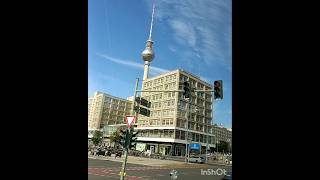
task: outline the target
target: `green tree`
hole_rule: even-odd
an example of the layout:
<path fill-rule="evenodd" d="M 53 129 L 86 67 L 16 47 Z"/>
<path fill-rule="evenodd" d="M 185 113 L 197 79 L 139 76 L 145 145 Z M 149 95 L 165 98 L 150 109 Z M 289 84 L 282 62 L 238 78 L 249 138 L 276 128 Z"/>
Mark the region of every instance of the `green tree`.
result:
<path fill-rule="evenodd" d="M 113 143 L 118 144 L 118 143 L 120 140 L 121 139 L 120 134 L 120 129 L 122 128 L 118 128 L 116 131 L 111 134 L 110 138 L 110 142 Z"/>
<path fill-rule="evenodd" d="M 218 145 L 219 152 L 229 152 L 230 149 L 229 144 L 229 143 L 224 141 L 220 141 L 220 143 Z"/>
<path fill-rule="evenodd" d="M 95 131 L 92 138 L 92 141 L 95 146 L 99 145 L 102 141 L 103 139 L 103 132 L 99 131 Z"/>

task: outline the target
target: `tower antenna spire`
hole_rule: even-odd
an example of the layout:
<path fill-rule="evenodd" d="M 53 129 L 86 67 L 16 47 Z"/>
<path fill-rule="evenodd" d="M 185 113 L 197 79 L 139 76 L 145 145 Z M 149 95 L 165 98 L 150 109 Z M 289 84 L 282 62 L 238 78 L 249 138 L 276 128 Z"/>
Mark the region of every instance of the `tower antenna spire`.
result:
<path fill-rule="evenodd" d="M 148 40 L 152 40 L 151 35 L 152 37 L 152 32 L 153 22 L 155 7 L 155 1 L 153 1 L 153 5 L 152 16 L 150 28 L 149 36 Z"/>

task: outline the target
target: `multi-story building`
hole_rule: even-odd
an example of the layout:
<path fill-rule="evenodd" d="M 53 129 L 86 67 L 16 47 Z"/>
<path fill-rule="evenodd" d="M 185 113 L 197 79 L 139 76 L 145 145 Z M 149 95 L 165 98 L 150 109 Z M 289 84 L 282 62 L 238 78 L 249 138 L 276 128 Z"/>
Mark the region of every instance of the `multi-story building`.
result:
<path fill-rule="evenodd" d="M 138 144 L 140 150 L 143 146 L 145 150 L 149 150 L 155 153 L 178 155 L 185 156 L 185 146 L 187 143 L 187 136 L 188 138 L 188 143 L 200 143 L 202 147 L 202 151 L 204 151 L 206 147 L 213 148 L 214 140 L 214 136 L 212 133 L 212 111 L 213 103 L 212 92 L 198 92 L 192 93 L 190 109 L 188 106 L 188 102 L 184 97 L 182 92 L 145 92 L 140 95 L 145 99 L 151 102 L 150 117 L 147 117 L 139 114 L 137 125 L 135 129 L 139 131 Z M 146 79 L 143 81 L 142 90 L 183 90 L 183 81 L 190 81 L 190 86 L 199 90 L 212 90 L 212 85 L 202 80 L 198 77 L 180 69 L 151 78 Z"/>
<path fill-rule="evenodd" d="M 89 113 L 92 102 L 93 101 L 93 97 L 89 97 L 88 100 L 88 113 Z"/>
<path fill-rule="evenodd" d="M 132 105 L 132 101 L 129 101 L 121 98 L 115 97 L 105 93 L 100 92 L 96 92 L 93 97 L 88 98 L 88 134 L 89 138 L 91 136 L 93 131 L 95 130 L 99 130 L 103 128 L 107 125 L 124 124 L 124 120 L 125 116 L 130 114 L 131 113 Z"/>
<path fill-rule="evenodd" d="M 233 129 L 224 127 L 221 125 L 214 124 L 213 127 L 213 132 L 216 138 L 216 143 L 218 144 L 222 141 L 226 142 L 230 144 L 231 147 L 232 143 L 232 130 Z"/>

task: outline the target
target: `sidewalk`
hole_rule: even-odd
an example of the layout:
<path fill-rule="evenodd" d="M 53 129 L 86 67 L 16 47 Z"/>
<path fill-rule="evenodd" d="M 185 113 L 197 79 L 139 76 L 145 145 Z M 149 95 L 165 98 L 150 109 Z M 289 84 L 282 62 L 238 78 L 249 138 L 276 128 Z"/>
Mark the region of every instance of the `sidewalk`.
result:
<path fill-rule="evenodd" d="M 186 165 L 185 162 L 169 160 L 164 160 L 149 158 L 138 157 L 132 156 L 128 156 L 127 163 L 140 164 L 140 165 L 155 166 L 173 166 L 182 165 Z M 118 162 L 123 162 L 124 157 L 123 155 L 120 159 L 118 156 L 115 160 L 114 155 L 110 156 L 112 157 L 97 156 L 95 157 L 90 155 L 88 158 L 93 159 L 106 160 Z M 197 164 L 195 165 L 199 165 L 201 164 Z"/>
<path fill-rule="evenodd" d="M 226 166 L 232 167 L 232 164 L 227 164 L 222 161 L 209 161 L 205 164 L 213 165 Z"/>

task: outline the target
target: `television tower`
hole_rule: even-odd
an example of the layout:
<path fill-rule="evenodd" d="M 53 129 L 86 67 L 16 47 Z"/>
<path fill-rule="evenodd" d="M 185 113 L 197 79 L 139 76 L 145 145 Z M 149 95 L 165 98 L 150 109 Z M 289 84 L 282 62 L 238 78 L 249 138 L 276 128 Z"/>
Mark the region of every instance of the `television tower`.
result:
<path fill-rule="evenodd" d="M 153 21 L 155 7 L 155 3 L 153 2 L 152 18 L 151 23 L 149 35 L 148 41 L 147 39 L 146 43 L 146 47 L 141 54 L 142 58 L 144 62 L 144 71 L 143 80 L 146 80 L 148 78 L 149 68 L 151 62 L 154 58 L 155 54 L 154 55 L 153 46 L 152 48 L 153 42 L 151 37 L 152 33 Z"/>

